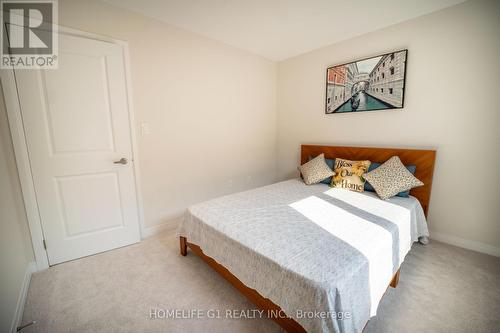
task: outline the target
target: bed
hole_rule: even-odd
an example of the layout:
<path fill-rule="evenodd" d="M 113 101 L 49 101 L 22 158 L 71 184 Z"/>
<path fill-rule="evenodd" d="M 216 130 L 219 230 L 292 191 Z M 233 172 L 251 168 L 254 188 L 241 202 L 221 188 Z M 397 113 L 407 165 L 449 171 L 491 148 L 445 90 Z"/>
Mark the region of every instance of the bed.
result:
<path fill-rule="evenodd" d="M 298 178 L 219 198 L 191 206 L 188 210 L 179 228 L 181 254 L 186 256 L 188 247 L 231 283 L 261 309 L 267 310 L 266 314 L 289 332 L 361 332 L 371 316 L 376 315 L 378 305 L 388 286 L 396 287 L 402 262 L 414 242 L 429 235 L 425 216 L 428 210 L 435 156 L 435 151 L 420 150 L 303 145 L 301 149 L 301 163 L 323 152 L 326 158 L 340 157 L 353 160 L 368 159 L 375 162 L 382 162 L 397 154 L 404 164 L 413 164 L 417 166 L 416 176 L 426 184 L 411 191 L 408 198 L 395 197 L 383 202 L 372 192 L 358 193 L 329 187 L 324 184 L 306 185 Z"/>

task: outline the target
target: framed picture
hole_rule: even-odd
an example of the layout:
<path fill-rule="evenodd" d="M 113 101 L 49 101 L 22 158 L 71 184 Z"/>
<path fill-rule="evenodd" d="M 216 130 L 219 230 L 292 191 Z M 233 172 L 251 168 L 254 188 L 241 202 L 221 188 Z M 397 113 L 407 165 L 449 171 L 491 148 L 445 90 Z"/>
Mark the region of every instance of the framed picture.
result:
<path fill-rule="evenodd" d="M 329 114 L 394 109 L 403 108 L 404 102 L 405 78 L 406 70 L 407 50 L 402 50 L 327 68 L 326 83 L 326 102 L 325 113 Z"/>

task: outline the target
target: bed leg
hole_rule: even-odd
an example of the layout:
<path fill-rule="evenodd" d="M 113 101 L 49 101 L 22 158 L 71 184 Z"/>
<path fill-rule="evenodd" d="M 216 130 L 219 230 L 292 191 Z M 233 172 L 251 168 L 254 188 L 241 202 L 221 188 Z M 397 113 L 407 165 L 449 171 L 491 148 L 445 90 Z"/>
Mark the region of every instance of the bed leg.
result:
<path fill-rule="evenodd" d="M 394 276 L 390 284 L 391 287 L 396 288 L 398 284 L 399 280 L 400 273 L 400 269 L 398 269 L 398 270 Z"/>
<path fill-rule="evenodd" d="M 180 236 L 180 253 L 182 256 L 186 256 L 187 254 L 187 241 L 186 237 L 184 237 Z"/>

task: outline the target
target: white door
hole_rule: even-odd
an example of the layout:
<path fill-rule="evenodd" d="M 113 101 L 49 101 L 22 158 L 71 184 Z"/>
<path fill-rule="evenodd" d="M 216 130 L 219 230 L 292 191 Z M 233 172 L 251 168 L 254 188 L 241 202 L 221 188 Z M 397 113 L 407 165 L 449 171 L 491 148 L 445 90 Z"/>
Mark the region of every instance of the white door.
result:
<path fill-rule="evenodd" d="M 117 44 L 59 33 L 59 68 L 55 70 L 16 70 L 15 75 L 36 196 L 49 260 L 51 265 L 137 242 L 140 240 L 136 191 L 134 174 L 128 101 L 123 47 Z"/>

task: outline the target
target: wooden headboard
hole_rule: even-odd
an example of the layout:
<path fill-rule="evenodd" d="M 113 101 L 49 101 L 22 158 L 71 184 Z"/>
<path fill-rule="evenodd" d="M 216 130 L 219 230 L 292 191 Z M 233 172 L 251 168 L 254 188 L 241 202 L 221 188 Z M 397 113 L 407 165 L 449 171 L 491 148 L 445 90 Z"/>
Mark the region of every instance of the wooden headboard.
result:
<path fill-rule="evenodd" d="M 397 155 L 405 165 L 415 165 L 416 169 L 415 176 L 424 183 L 424 186 L 418 187 L 411 190 L 410 194 L 419 200 L 427 217 L 431 192 L 436 151 L 432 150 L 401 149 L 395 148 L 348 147 L 337 146 L 301 145 L 301 164 L 306 163 L 310 157 L 314 157 L 324 152 L 325 157 L 330 159 L 341 158 L 352 160 L 369 160 L 373 162 L 382 163 L 393 156 Z"/>

